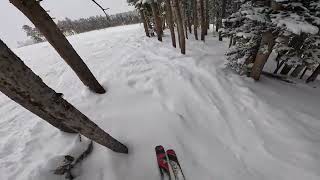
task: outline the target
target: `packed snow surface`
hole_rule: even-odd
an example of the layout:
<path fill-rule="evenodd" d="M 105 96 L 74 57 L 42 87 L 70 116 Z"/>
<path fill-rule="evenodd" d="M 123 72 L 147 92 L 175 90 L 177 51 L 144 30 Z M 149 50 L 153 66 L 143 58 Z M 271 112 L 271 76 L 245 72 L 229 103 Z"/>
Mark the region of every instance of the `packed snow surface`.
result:
<path fill-rule="evenodd" d="M 101 95 L 91 93 L 82 83 L 48 43 L 43 43 L 14 50 L 47 84 L 58 92 L 63 93 L 65 98 L 94 121 L 107 132 L 128 146 L 130 151 L 128 155 L 115 153 L 95 143 L 92 154 L 75 169 L 76 180 L 156 180 L 160 178 L 155 156 L 154 147 L 161 144 L 167 149 L 171 148 L 175 149 L 183 169 L 185 175 L 188 180 L 320 180 L 320 113 L 319 109 L 320 95 L 319 89 L 303 84 L 290 84 L 262 77 L 262 81 L 257 83 L 246 77 L 240 77 L 225 68 L 224 52 L 227 48 L 227 42 L 220 42 L 210 35 L 205 43 L 190 38 L 187 45 L 187 55 L 181 55 L 178 49 L 171 48 L 169 34 L 165 36 L 163 44 L 153 38 L 144 37 L 142 25 L 131 25 L 90 32 L 70 37 L 71 42 L 101 83 L 108 89 L 108 93 Z M 79 142 L 78 136 L 62 133 L 15 103 L 0 93 L 0 180 L 61 180 L 63 176 L 53 175 L 53 171 L 61 161 L 61 156 L 77 154 L 85 149 L 87 141 Z"/>

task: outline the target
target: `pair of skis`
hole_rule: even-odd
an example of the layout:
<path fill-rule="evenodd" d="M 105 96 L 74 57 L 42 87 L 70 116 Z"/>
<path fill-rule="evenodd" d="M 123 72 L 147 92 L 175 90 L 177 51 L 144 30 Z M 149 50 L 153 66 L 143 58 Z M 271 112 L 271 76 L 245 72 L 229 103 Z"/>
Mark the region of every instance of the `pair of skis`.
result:
<path fill-rule="evenodd" d="M 171 149 L 166 152 L 163 146 L 160 145 L 155 148 L 157 159 L 158 164 L 160 172 L 161 178 L 161 180 L 171 180 L 170 167 L 171 167 L 174 176 L 174 180 L 185 180 L 185 176 L 184 175 L 181 167 L 176 154 L 174 150 Z"/>

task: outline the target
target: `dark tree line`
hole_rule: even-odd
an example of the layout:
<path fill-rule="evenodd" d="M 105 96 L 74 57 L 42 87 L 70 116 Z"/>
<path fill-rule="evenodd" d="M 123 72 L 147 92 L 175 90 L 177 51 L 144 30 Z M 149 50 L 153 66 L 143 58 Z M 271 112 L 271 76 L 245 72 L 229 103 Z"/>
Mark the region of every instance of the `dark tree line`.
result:
<path fill-rule="evenodd" d="M 86 32 L 94 30 L 104 29 L 105 28 L 123 25 L 135 24 L 140 23 L 140 18 L 138 13 L 134 11 L 130 11 L 132 12 L 119 13 L 114 15 L 102 16 L 93 16 L 86 18 L 82 18 L 75 20 L 71 20 L 73 19 L 66 18 L 63 20 L 59 20 L 57 23 L 58 28 L 62 31 L 65 36 L 69 36 L 72 35 Z M 37 43 L 45 41 L 46 39 L 40 31 L 35 27 L 31 27 L 25 24 L 22 28 L 26 33 L 28 37 L 32 39 L 34 43 Z"/>

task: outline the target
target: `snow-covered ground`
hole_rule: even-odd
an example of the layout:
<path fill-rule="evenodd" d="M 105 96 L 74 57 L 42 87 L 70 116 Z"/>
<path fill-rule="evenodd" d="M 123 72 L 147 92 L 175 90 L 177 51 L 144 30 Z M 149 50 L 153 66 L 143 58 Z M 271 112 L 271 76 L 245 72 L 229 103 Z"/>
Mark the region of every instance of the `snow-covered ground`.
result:
<path fill-rule="evenodd" d="M 49 44 L 44 43 L 14 50 L 47 84 L 58 92 L 64 93 L 64 97 L 109 133 L 129 147 L 129 155 L 117 154 L 95 143 L 93 152 L 76 170 L 77 180 L 155 180 L 160 179 L 155 157 L 154 146 L 161 144 L 166 148 L 175 148 L 187 179 L 192 180 L 320 180 L 320 113 L 319 109 L 320 97 L 319 89 L 303 84 L 290 84 L 262 77 L 262 81 L 257 83 L 247 78 L 239 76 L 224 68 L 225 59 L 223 55 L 227 48 L 227 42 L 220 42 L 211 36 L 205 44 L 192 38 L 188 41 L 187 55 L 182 55 L 170 46 L 170 36 L 166 36 L 163 43 L 144 37 L 141 25 L 132 25 L 91 32 L 70 37 L 71 42 L 101 83 L 108 88 L 108 93 L 103 95 L 94 94 L 87 90 Z M 73 154 L 82 147 L 78 140 L 78 136 L 66 134 L 60 132 L 13 102 L 0 93 L 0 180 L 22 180 L 26 179 L 43 180 L 65 179 L 61 176 L 53 175 L 52 170 L 56 167 L 55 160 L 62 155 Z"/>

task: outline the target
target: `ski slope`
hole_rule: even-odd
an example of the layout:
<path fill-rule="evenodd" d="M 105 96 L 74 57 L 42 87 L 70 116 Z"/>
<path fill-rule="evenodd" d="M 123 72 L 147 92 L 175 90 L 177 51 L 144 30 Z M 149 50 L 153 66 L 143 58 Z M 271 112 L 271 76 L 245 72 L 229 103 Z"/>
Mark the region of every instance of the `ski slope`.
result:
<path fill-rule="evenodd" d="M 227 49 L 227 42 L 219 42 L 216 37 L 209 36 L 205 44 L 192 38 L 187 41 L 187 55 L 181 55 L 178 49 L 173 49 L 170 44 L 170 38 L 167 32 L 163 44 L 152 38 L 144 37 L 142 25 L 131 25 L 90 32 L 70 37 L 71 42 L 104 87 L 108 87 L 108 93 L 103 95 L 91 93 L 79 80 L 48 43 L 43 43 L 14 50 L 50 87 L 63 94 L 66 99 L 73 104 L 106 131 L 129 147 L 129 155 L 117 154 L 95 143 L 93 153 L 75 169 L 76 180 L 160 180 L 154 149 L 155 146 L 161 144 L 167 149 L 172 148 L 176 151 L 187 180 L 320 180 L 320 113 L 319 109 L 320 95 L 318 83 L 311 85 L 299 84 L 290 84 L 262 77 L 261 82 L 257 83 L 247 77 L 240 77 L 226 68 L 224 54 Z M 79 144 L 77 135 L 71 135 L 60 132 L 13 102 L 0 93 L 0 180 L 59 180 L 65 177 L 54 175 L 52 172 L 63 155 L 80 153 L 85 146 L 85 142 Z"/>

